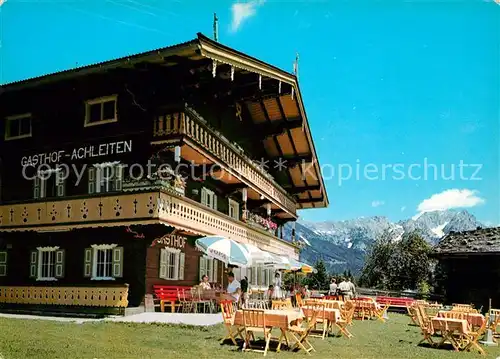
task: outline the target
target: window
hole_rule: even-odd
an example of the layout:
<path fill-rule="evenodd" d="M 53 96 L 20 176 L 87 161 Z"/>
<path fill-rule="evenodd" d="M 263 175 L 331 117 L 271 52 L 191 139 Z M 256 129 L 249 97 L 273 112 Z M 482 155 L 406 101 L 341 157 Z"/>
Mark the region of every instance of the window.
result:
<path fill-rule="evenodd" d="M 240 216 L 239 207 L 239 203 L 231 199 L 229 199 L 229 216 L 234 219 L 237 220 L 239 220 Z"/>
<path fill-rule="evenodd" d="M 204 275 L 208 275 L 209 279 L 209 282 L 213 283 L 217 282 L 218 264 L 216 259 L 212 259 L 206 256 L 201 256 L 200 259 L 199 272 L 199 276 L 200 280 Z"/>
<path fill-rule="evenodd" d="M 7 252 L 5 251 L 0 251 L 0 277 L 2 276 L 6 276 L 7 274 Z"/>
<path fill-rule="evenodd" d="M 95 164 L 93 168 L 89 168 L 88 173 L 88 192 L 89 194 L 110 192 L 122 190 L 122 186 L 124 167 L 117 162 L 111 162 L 107 163 Z"/>
<path fill-rule="evenodd" d="M 32 117 L 30 113 L 26 114 L 7 117 L 5 124 L 5 140 L 9 140 L 30 137 L 32 136 Z"/>
<path fill-rule="evenodd" d="M 170 248 L 161 248 L 160 253 L 160 269 L 159 278 L 167 280 L 184 280 L 185 254 L 178 249 Z"/>
<path fill-rule="evenodd" d="M 215 210 L 217 210 L 217 197 L 214 192 L 206 188 L 202 188 L 201 193 L 201 203 Z"/>
<path fill-rule="evenodd" d="M 123 247 L 120 247 L 115 244 L 103 244 L 99 245 L 95 244 L 90 248 L 86 248 L 84 252 L 84 277 L 88 277 L 92 280 L 112 280 L 123 277 Z"/>
<path fill-rule="evenodd" d="M 64 277 L 64 263 L 65 251 L 60 249 L 57 247 L 38 247 L 37 249 L 30 252 L 30 277 L 42 281 L 52 281 Z"/>
<path fill-rule="evenodd" d="M 86 107 L 85 122 L 84 126 L 86 127 L 96 125 L 107 123 L 116 122 L 117 120 L 117 95 L 110 96 L 86 101 Z"/>
<path fill-rule="evenodd" d="M 39 175 L 35 177 L 33 187 L 33 198 L 37 199 L 49 197 L 61 197 L 65 196 L 65 188 L 66 190 L 65 182 L 67 176 L 62 167 L 57 167 L 59 168 L 43 171 L 39 170 L 38 174 Z"/>

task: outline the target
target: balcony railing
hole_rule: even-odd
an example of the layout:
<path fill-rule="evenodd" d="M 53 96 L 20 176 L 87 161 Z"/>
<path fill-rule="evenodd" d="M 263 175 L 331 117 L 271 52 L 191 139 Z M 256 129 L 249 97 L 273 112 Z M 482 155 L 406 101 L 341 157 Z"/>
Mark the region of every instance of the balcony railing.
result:
<path fill-rule="evenodd" d="M 138 224 L 146 224 L 161 223 L 202 235 L 220 235 L 244 243 L 253 243 L 265 250 L 296 256 L 297 248 L 289 242 L 280 239 L 267 231 L 243 223 L 181 195 L 172 190 L 166 191 L 155 188 L 139 192 L 63 199 L 41 202 L 0 205 L 0 231 L 54 231 L 88 227 L 123 226 Z"/>
<path fill-rule="evenodd" d="M 264 170 L 255 165 L 253 161 L 243 153 L 242 149 L 229 142 L 223 135 L 208 127 L 198 115 L 188 109 L 183 112 L 179 112 L 158 117 L 154 123 L 154 137 L 161 138 L 176 135 L 183 135 L 187 136 L 219 159 L 226 165 L 229 170 L 233 171 L 257 189 L 261 191 L 285 210 L 296 217 L 296 212 L 297 204 L 279 184 Z"/>

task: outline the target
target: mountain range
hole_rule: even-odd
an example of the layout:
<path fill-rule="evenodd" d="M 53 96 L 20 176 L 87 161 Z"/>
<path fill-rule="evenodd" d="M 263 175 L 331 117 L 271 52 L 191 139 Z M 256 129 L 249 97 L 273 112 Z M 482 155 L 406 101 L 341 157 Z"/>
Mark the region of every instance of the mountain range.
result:
<path fill-rule="evenodd" d="M 478 221 L 474 216 L 465 210 L 461 211 L 446 210 L 442 211 L 425 212 L 412 218 L 393 223 L 386 217 L 381 216 L 356 218 L 351 220 L 337 221 L 313 222 L 300 220 L 296 222 L 296 238 L 304 242 L 304 248 L 301 252 L 300 259 L 308 263 L 313 264 L 319 260 L 323 260 L 329 272 L 340 273 L 347 269 L 354 273 L 359 273 L 362 268 L 367 251 L 374 242 L 378 238 L 384 233 L 388 233 L 394 240 L 399 240 L 405 234 L 417 230 L 432 245 L 437 244 L 441 238 L 452 231 L 464 231 L 486 226 Z M 292 225 L 286 225 L 285 231 L 286 239 L 291 237 Z"/>

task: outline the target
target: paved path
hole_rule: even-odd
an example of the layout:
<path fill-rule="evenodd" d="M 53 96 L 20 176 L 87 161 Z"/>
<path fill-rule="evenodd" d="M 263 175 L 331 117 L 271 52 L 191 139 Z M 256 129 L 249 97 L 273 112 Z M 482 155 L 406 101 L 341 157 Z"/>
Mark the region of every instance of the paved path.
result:
<path fill-rule="evenodd" d="M 124 316 L 114 316 L 100 319 L 61 317 L 14 314 L 6 314 L 0 313 L 0 318 L 6 318 L 30 320 L 47 320 L 63 322 L 73 322 L 79 324 L 87 322 L 110 321 L 114 322 L 151 323 L 180 324 L 198 326 L 208 326 L 222 323 L 222 316 L 220 313 L 216 314 L 195 314 L 173 313 L 148 312 L 122 317 Z"/>

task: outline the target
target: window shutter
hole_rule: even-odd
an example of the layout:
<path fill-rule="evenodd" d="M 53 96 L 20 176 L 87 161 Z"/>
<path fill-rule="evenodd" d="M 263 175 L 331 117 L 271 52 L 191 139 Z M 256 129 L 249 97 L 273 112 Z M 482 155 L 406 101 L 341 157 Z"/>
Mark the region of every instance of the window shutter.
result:
<path fill-rule="evenodd" d="M 215 194 L 213 194 L 213 209 L 216 210 L 217 210 L 217 195 Z"/>
<path fill-rule="evenodd" d="M 253 284 L 257 286 L 260 284 L 258 284 L 257 267 L 253 267 L 252 270 L 252 274 Z"/>
<path fill-rule="evenodd" d="M 114 185 L 114 189 L 117 191 L 122 191 L 122 184 L 123 180 L 124 168 L 122 165 L 118 165 L 116 166 L 115 167 Z"/>
<path fill-rule="evenodd" d="M 123 276 L 123 247 L 117 247 L 113 249 L 113 277 L 118 278 L 122 278 Z"/>
<path fill-rule="evenodd" d="M 37 277 L 38 265 L 38 251 L 36 250 L 32 250 L 34 251 L 30 251 L 30 278 L 35 278 Z"/>
<path fill-rule="evenodd" d="M 65 185 L 64 172 L 61 170 L 60 170 L 56 172 L 56 194 L 58 197 L 62 197 L 65 196 Z"/>
<path fill-rule="evenodd" d="M 203 276 L 206 272 L 206 258 L 202 256 L 199 260 L 199 278 L 201 282 Z"/>
<path fill-rule="evenodd" d="M 213 261 L 213 282 L 217 282 L 218 272 L 218 262 L 215 258 Z"/>
<path fill-rule="evenodd" d="M 185 258 L 185 254 L 181 252 L 179 255 L 179 272 L 178 279 L 180 280 L 184 280 Z"/>
<path fill-rule="evenodd" d="M 7 253 L 5 250 L 4 252 L 0 252 L 0 276 L 6 276 L 7 274 Z"/>
<path fill-rule="evenodd" d="M 90 278 L 92 275 L 92 248 L 86 248 L 84 251 L 84 277 Z"/>
<path fill-rule="evenodd" d="M 97 192 L 96 189 L 96 168 L 92 168 L 94 167 L 88 169 L 88 192 L 89 194 L 93 194 Z"/>
<path fill-rule="evenodd" d="M 206 261 L 206 273 L 209 277 L 209 281 L 212 282 L 213 280 L 213 259 L 209 258 L 207 258 Z"/>
<path fill-rule="evenodd" d="M 161 248 L 160 253 L 160 270 L 159 277 L 165 279 L 167 275 L 167 252 L 165 248 Z"/>
<path fill-rule="evenodd" d="M 65 250 L 57 250 L 55 253 L 55 278 L 62 278 L 64 277 L 65 259 Z"/>
<path fill-rule="evenodd" d="M 201 202 L 203 205 L 207 205 L 207 193 L 206 188 L 202 188 L 201 191 Z"/>
<path fill-rule="evenodd" d="M 40 177 L 38 176 L 36 176 L 33 183 L 33 198 L 35 199 L 39 199 L 40 197 Z"/>

